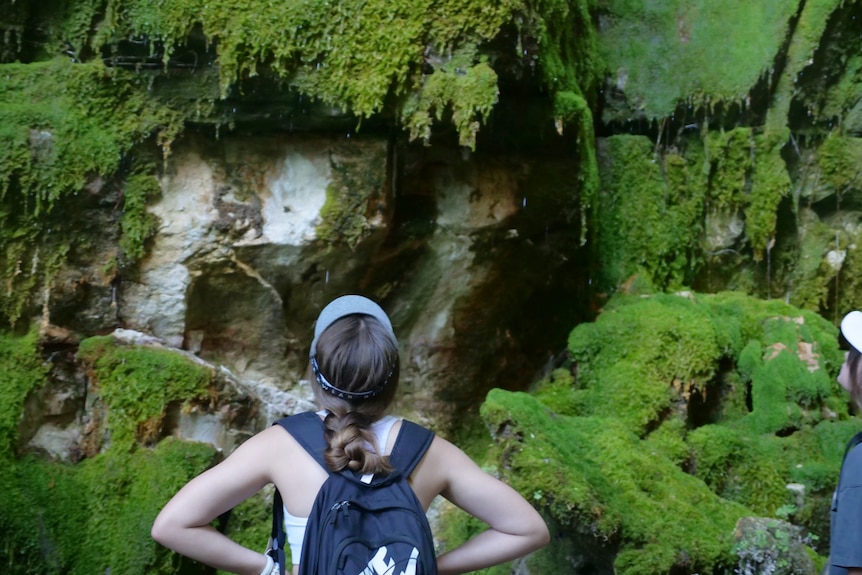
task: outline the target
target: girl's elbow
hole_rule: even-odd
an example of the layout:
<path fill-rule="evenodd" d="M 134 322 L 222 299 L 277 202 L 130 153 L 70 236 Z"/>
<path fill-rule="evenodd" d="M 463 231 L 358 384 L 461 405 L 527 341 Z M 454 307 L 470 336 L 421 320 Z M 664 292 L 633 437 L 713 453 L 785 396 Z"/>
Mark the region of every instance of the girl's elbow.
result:
<path fill-rule="evenodd" d="M 550 533 L 546 523 L 542 520 L 540 528 L 537 533 L 537 549 L 546 546 L 550 541 Z"/>
<path fill-rule="evenodd" d="M 170 537 L 169 533 L 170 531 L 170 527 L 161 515 L 159 515 L 154 522 L 151 528 L 151 537 L 158 543 L 166 547 Z"/>
<path fill-rule="evenodd" d="M 530 537 L 533 549 L 533 551 L 537 550 L 547 545 L 550 541 L 550 534 L 547 525 L 540 515 L 537 514 L 535 521 L 531 527 L 530 532 Z"/>

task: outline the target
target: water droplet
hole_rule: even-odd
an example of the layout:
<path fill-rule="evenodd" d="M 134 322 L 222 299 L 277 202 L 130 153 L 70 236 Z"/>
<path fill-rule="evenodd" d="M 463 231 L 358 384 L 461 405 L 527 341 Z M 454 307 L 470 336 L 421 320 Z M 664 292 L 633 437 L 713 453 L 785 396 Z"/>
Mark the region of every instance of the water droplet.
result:
<path fill-rule="evenodd" d="M 525 195 L 522 199 L 522 207 L 524 207 L 525 209 L 527 202 Z"/>
<path fill-rule="evenodd" d="M 329 271 L 327 270 L 325 274 L 325 283 L 328 284 L 329 280 Z"/>

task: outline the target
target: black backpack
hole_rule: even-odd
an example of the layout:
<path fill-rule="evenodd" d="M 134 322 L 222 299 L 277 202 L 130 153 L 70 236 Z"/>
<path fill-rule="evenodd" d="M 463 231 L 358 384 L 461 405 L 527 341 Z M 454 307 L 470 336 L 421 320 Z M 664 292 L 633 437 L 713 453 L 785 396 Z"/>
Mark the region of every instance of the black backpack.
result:
<path fill-rule="evenodd" d="M 322 419 L 311 411 L 277 420 L 276 424 L 281 425 L 302 445 L 329 474 L 317 495 L 307 524 L 303 544 L 299 575 L 436 575 L 436 559 L 432 534 L 424 511 L 407 480 L 433 441 L 434 432 L 404 419 L 389 460 L 395 471 L 384 476 L 363 479 L 360 473 L 347 470 L 337 473 L 330 472 L 322 456 L 327 447 Z M 272 555 L 280 566 L 280 574 L 285 572 L 285 535 L 283 527 L 283 501 L 276 489 L 273 508 Z"/>

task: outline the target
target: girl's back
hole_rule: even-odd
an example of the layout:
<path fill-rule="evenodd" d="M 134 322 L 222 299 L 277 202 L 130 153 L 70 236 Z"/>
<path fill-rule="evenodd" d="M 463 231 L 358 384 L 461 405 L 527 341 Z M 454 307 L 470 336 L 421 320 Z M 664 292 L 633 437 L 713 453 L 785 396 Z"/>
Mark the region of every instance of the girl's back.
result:
<path fill-rule="evenodd" d="M 386 459 L 403 424 L 395 421 L 384 445 L 377 445 L 372 424 L 382 419 L 395 396 L 399 374 L 397 342 L 388 317 L 378 305 L 360 296 L 344 296 L 333 301 L 320 313 L 310 351 L 310 374 L 318 407 L 325 412 L 326 463 L 333 472 L 348 468 L 364 473 L 385 473 L 392 469 Z M 181 553 L 220 569 L 244 575 L 269 575 L 274 572 L 271 558 L 236 544 L 210 526 L 214 519 L 273 482 L 280 491 L 287 511 L 297 518 L 308 517 L 316 497 L 328 474 L 283 427 L 272 426 L 250 438 L 221 463 L 192 480 L 162 509 L 151 531 L 157 541 Z M 549 538 L 546 524 L 532 506 L 510 487 L 482 471 L 468 456 L 444 438 L 436 437 L 408 481 L 425 511 L 438 494 L 489 525 L 489 529 L 436 559 L 440 575 L 472 571 L 517 558 L 546 544 Z"/>

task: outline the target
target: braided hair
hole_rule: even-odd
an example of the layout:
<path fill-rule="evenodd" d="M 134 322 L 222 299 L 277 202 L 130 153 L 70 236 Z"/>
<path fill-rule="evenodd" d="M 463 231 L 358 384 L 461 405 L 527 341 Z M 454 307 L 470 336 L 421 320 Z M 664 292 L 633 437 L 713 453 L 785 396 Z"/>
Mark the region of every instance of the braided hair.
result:
<path fill-rule="evenodd" d="M 328 449 L 323 454 L 328 466 L 334 472 L 350 469 L 364 474 L 389 473 L 392 469 L 382 451 L 385 446 L 378 446 L 371 425 L 385 414 L 395 396 L 399 375 L 398 344 L 389 330 L 373 316 L 362 314 L 350 314 L 337 319 L 322 332 L 317 342 L 313 368 L 312 380 L 316 379 L 320 385 L 313 385 L 316 400 L 319 406 L 329 412 L 324 421 Z M 351 394 L 368 394 L 359 399 Z"/>

